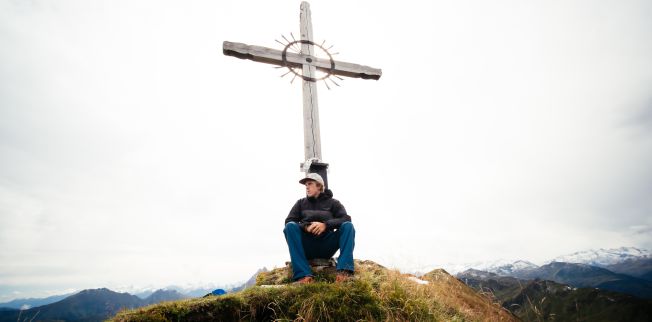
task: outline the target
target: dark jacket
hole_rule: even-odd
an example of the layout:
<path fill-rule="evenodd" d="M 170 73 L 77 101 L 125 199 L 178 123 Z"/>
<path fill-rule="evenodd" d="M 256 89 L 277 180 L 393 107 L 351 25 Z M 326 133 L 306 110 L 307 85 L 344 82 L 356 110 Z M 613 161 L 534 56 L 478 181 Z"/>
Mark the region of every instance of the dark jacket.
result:
<path fill-rule="evenodd" d="M 306 197 L 298 200 L 294 205 L 284 223 L 297 222 L 303 230 L 308 223 L 316 221 L 325 223 L 328 230 L 338 229 L 343 222 L 351 221 L 351 217 L 347 214 L 343 205 L 337 200 L 332 198 L 333 194 L 331 190 L 327 189 L 316 198 L 312 197 Z"/>

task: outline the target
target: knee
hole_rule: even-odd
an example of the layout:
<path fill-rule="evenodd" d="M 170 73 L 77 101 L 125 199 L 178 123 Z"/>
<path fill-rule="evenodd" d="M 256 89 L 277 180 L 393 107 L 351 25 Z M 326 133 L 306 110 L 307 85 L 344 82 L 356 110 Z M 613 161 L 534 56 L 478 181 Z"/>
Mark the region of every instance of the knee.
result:
<path fill-rule="evenodd" d="M 353 222 L 346 222 L 342 223 L 339 229 L 345 231 L 355 231 L 354 227 L 352 223 Z"/>
<path fill-rule="evenodd" d="M 285 227 L 283 231 L 286 233 L 294 231 L 300 231 L 300 227 L 298 223 L 294 222 L 288 222 L 285 226 Z"/>

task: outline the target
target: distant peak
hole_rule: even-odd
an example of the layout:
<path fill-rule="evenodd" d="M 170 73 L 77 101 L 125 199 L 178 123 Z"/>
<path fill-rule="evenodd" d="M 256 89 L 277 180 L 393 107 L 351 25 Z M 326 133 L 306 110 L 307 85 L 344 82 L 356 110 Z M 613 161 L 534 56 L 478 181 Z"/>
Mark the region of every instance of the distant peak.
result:
<path fill-rule="evenodd" d="M 618 248 L 607 249 L 601 248 L 575 252 L 570 254 L 557 257 L 551 260 L 551 262 L 559 262 L 578 263 L 599 266 L 606 266 L 620 263 L 632 259 L 649 258 L 651 253 L 647 250 L 634 247 L 620 247 Z"/>

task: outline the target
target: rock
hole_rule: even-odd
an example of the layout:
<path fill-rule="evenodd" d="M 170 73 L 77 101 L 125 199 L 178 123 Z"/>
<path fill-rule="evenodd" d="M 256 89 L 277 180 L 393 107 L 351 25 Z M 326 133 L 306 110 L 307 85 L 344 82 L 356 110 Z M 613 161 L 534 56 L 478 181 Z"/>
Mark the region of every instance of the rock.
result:
<path fill-rule="evenodd" d="M 318 258 L 316 259 L 309 260 L 309 263 L 313 272 L 313 273 L 321 275 L 334 275 L 336 272 L 336 266 L 337 264 L 335 258 L 325 259 Z M 291 262 L 285 262 L 288 273 L 288 277 L 291 281 L 293 275 Z"/>

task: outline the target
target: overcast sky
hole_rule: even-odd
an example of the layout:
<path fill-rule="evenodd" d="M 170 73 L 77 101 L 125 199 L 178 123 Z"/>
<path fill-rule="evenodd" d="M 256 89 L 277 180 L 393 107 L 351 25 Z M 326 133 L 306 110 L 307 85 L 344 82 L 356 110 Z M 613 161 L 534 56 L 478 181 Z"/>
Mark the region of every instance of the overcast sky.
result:
<path fill-rule="evenodd" d="M 172 285 L 227 284 L 245 280 L 259 268 L 281 266 L 289 257 L 281 228 L 292 203 L 304 195 L 298 163 L 304 161 L 301 86 L 270 65 L 224 56 L 220 47 L 225 40 L 282 49 L 275 39 L 299 33 L 299 1 L 0 1 L 0 301 L 98 287 L 125 290 Z M 331 91 L 320 83 L 319 94 L 323 159 L 330 164 L 330 187 L 351 215 L 357 230 L 355 257 L 402 269 L 497 259 L 524 259 L 538 263 L 576 250 L 630 246 L 652 249 L 652 1 L 338 1 L 312 0 L 311 5 L 315 41 L 331 43 L 337 59 L 383 69 L 381 80 L 347 79 Z"/>

